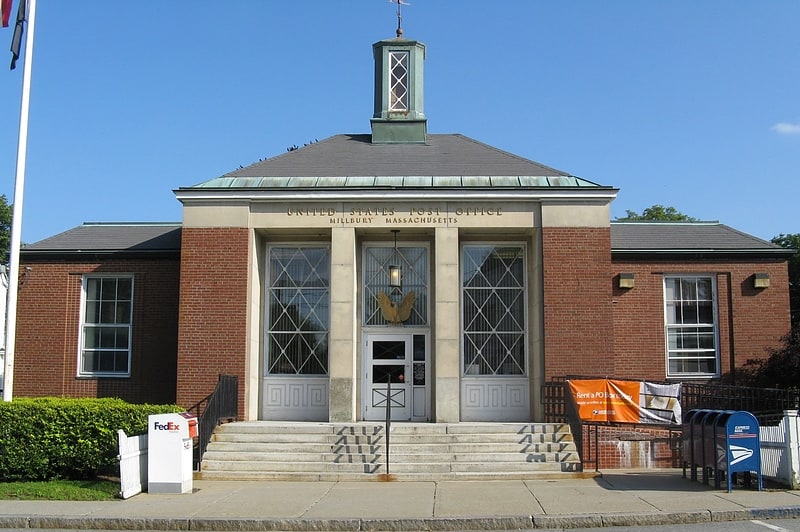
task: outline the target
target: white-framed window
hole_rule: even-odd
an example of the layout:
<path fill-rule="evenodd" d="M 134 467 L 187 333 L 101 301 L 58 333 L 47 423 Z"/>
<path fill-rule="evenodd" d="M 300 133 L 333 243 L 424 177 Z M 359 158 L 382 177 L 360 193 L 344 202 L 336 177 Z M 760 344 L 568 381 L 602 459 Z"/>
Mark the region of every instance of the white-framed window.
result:
<path fill-rule="evenodd" d="M 526 322 L 527 318 L 525 248 L 523 244 L 473 244 L 463 245 L 461 255 L 462 277 L 463 374 L 467 376 L 515 375 L 527 375 L 526 352 Z"/>
<path fill-rule="evenodd" d="M 134 279 L 132 275 L 85 275 L 82 280 L 81 325 L 80 351 L 78 369 L 79 376 L 130 377 Z"/>
<path fill-rule="evenodd" d="M 719 376 L 719 363 L 716 284 L 713 275 L 665 275 L 664 280 L 665 332 L 667 367 L 667 378 L 703 378 Z"/>
<path fill-rule="evenodd" d="M 266 317 L 265 326 L 266 344 L 265 375 L 328 375 L 328 346 L 330 315 L 330 252 L 328 246 L 312 245 L 276 245 L 268 248 L 267 257 Z"/>

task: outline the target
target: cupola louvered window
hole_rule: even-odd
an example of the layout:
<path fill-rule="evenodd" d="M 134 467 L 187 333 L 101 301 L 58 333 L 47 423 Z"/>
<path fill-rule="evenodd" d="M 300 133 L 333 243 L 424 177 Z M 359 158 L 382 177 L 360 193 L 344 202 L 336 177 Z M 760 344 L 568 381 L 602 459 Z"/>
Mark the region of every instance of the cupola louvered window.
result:
<path fill-rule="evenodd" d="M 390 94 L 389 111 L 408 111 L 409 107 L 409 53 L 405 51 L 393 51 L 389 53 L 390 79 Z"/>

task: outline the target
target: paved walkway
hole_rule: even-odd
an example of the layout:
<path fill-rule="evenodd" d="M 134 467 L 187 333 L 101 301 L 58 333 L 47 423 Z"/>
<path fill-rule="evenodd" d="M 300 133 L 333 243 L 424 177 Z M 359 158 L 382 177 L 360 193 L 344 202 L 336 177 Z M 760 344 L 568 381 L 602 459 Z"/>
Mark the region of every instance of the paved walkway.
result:
<path fill-rule="evenodd" d="M 364 482 L 216 481 L 194 481 L 192 494 L 141 494 L 127 500 L 100 502 L 28 501 L 0 501 L 0 528 L 37 528 L 169 530 L 503 530 L 542 528 L 572 528 L 687 523 L 757 519 L 800 517 L 800 491 L 735 488 L 731 493 L 682 478 L 680 470 L 608 471 L 596 478 L 557 480 Z"/>

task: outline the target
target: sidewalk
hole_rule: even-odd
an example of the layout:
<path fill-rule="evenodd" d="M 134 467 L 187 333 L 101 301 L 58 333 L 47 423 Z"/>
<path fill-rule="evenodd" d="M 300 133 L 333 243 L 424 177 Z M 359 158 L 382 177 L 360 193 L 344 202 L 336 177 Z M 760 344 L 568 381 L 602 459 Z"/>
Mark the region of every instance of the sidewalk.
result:
<path fill-rule="evenodd" d="M 194 492 L 190 494 L 141 494 L 127 500 L 100 502 L 32 501 L 0 501 L 0 528 L 29 528 L 163 530 L 500 530 L 543 528 L 571 528 L 689 523 L 738 520 L 800 517 L 800 491 L 737 489 L 729 493 L 681 477 L 681 470 L 608 471 L 598 478 L 558 480 L 391 482 L 194 481 Z"/>

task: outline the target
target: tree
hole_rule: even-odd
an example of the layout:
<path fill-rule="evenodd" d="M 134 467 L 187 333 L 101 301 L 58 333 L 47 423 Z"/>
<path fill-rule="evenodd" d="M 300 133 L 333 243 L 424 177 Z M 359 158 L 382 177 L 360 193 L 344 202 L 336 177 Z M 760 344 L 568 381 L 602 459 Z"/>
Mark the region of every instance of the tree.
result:
<path fill-rule="evenodd" d="M 0 196 L 0 264 L 7 264 L 9 260 L 11 229 L 13 206 L 8 204 L 6 196 L 4 194 Z"/>
<path fill-rule="evenodd" d="M 770 356 L 766 359 L 750 359 L 737 372 L 737 384 L 751 386 L 770 388 L 797 389 L 800 385 L 800 324 L 795 323 L 789 333 L 783 337 L 781 347 L 769 350 Z"/>
<path fill-rule="evenodd" d="M 787 249 L 793 249 L 797 251 L 794 256 L 790 258 L 788 263 L 791 317 L 793 326 L 800 323 L 800 232 L 793 234 L 781 234 L 771 239 L 771 242 Z"/>
<path fill-rule="evenodd" d="M 800 388 L 800 233 L 794 234 L 781 234 L 771 239 L 771 242 L 785 248 L 799 250 L 789 260 L 788 266 L 789 272 L 790 303 L 792 328 L 789 333 L 781 339 L 781 346 L 776 349 L 770 349 L 768 359 L 750 359 L 737 371 L 736 384 L 770 388 Z"/>
<path fill-rule="evenodd" d="M 677 211 L 673 206 L 666 207 L 659 205 L 654 205 L 643 210 L 641 214 L 630 210 L 626 210 L 626 216 L 616 218 L 616 221 L 699 221 L 695 218 Z"/>

